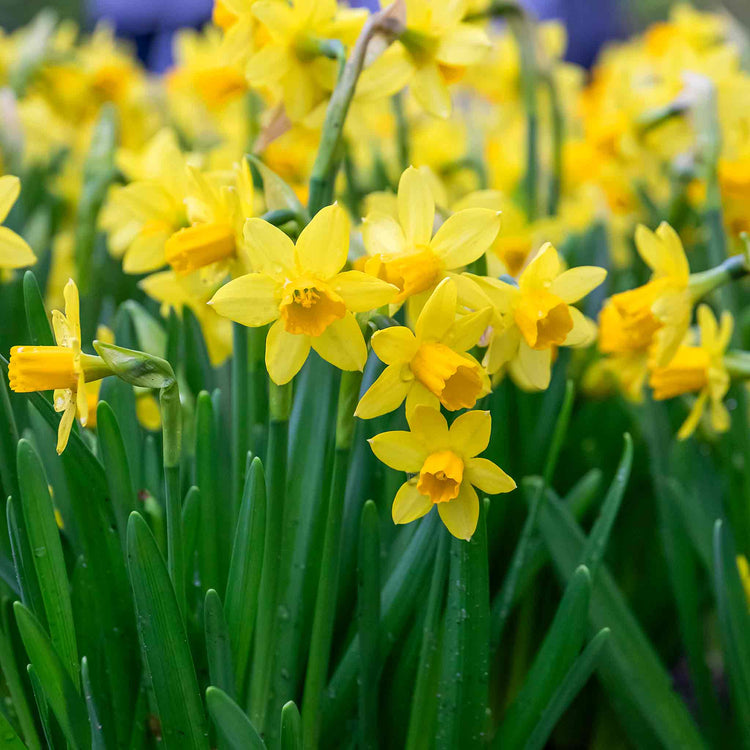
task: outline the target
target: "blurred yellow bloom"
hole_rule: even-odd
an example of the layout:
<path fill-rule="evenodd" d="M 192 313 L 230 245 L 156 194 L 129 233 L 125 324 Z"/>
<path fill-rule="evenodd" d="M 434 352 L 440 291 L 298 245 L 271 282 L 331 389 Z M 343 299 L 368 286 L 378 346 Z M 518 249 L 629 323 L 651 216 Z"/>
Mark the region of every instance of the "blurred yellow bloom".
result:
<path fill-rule="evenodd" d="M 36 257 L 26 241 L 16 233 L 6 227 L 0 226 L 0 269 L 8 269 L 19 268 L 32 265 L 36 262 Z M 2 175 L 0 179 L 0 223 L 4 221 L 20 193 L 20 178 L 10 175 Z"/>
<path fill-rule="evenodd" d="M 744 555 L 738 555 L 736 561 L 740 577 L 745 593 L 748 605 L 750 609 L 750 566 L 747 559 Z"/>
<path fill-rule="evenodd" d="M 406 399 L 407 413 L 411 413 L 420 404 L 439 409 L 440 404 L 452 411 L 464 408 L 473 408 L 478 398 L 489 391 L 489 381 L 481 366 L 467 351 L 476 345 L 486 328 L 491 316 L 491 308 L 457 317 L 457 292 L 455 283 L 450 279 L 444 279 L 433 292 L 417 319 L 414 333 L 407 327 L 392 327 L 376 332 L 371 340 L 373 350 L 387 366 L 383 372 L 362 397 L 355 413 L 359 418 L 370 419 L 394 410 Z"/>
<path fill-rule="evenodd" d="M 490 460 L 476 457 L 489 445 L 491 426 L 490 413 L 485 411 L 470 411 L 456 418 L 449 429 L 446 421 L 439 411 L 426 406 L 419 406 L 408 418 L 410 430 L 381 433 L 368 441 L 379 460 L 394 469 L 416 475 L 406 481 L 397 492 L 392 508 L 393 521 L 397 524 L 409 523 L 425 515 L 436 505 L 441 518 L 451 534 L 460 539 L 469 540 L 475 531 L 479 514 L 479 500 L 474 486 L 488 494 L 506 493 L 517 487 L 512 478 Z"/>
<path fill-rule="evenodd" d="M 693 433 L 699 422 L 708 402 L 710 406 L 710 420 L 712 428 L 718 432 L 724 432 L 729 429 L 730 423 L 729 413 L 722 401 L 730 386 L 730 378 L 723 359 L 733 331 L 733 319 L 730 313 L 724 312 L 718 325 L 714 314 L 707 305 L 700 305 L 697 312 L 698 323 L 700 331 L 700 344 L 696 346 L 680 346 L 667 366 L 656 367 L 651 373 L 649 381 L 655 399 L 662 400 L 689 393 L 698 393 L 697 398 L 688 417 L 678 432 L 678 438 L 683 441 Z"/>
<path fill-rule="evenodd" d="M 11 389 L 17 392 L 28 392 L 50 390 L 54 389 L 53 403 L 55 411 L 63 413 L 58 429 L 57 453 L 61 454 L 67 444 L 72 425 L 77 411 L 82 424 L 86 426 L 89 410 L 85 386 L 86 380 L 96 380 L 110 373 L 98 357 L 84 354 L 81 350 L 78 288 L 73 281 L 69 280 L 64 290 L 65 302 L 65 315 L 57 310 L 53 310 L 53 327 L 57 344 L 53 346 L 12 346 L 8 372 Z"/>
<path fill-rule="evenodd" d="M 484 208 L 466 208 L 449 217 L 433 236 L 435 216 L 435 201 L 426 176 L 411 166 L 402 175 L 399 183 L 397 203 L 398 221 L 386 213 L 373 212 L 366 217 L 362 226 L 363 241 L 369 257 L 365 264 L 365 271 L 398 287 L 399 293 L 394 302 L 399 303 L 409 300 L 409 315 L 412 320 L 437 284 L 451 271 L 459 270 L 481 257 L 494 241 L 500 228 L 500 212 Z"/>
<path fill-rule="evenodd" d="M 348 258 L 350 223 L 345 211 L 337 203 L 321 210 L 301 233 L 296 244 L 278 228 L 260 219 L 249 219 L 245 225 L 245 237 L 251 264 L 256 272 L 235 279 L 219 289 L 209 303 L 218 314 L 247 326 L 255 327 L 274 322 L 269 331 L 266 343 L 266 365 L 271 379 L 279 385 L 290 381 L 304 364 L 311 347 L 323 358 L 342 370 L 362 370 L 367 354 L 363 335 L 353 313 L 369 311 L 390 302 L 397 290 L 391 285 L 359 271 L 341 272 Z"/>
<path fill-rule="evenodd" d="M 563 270 L 556 249 L 548 243 L 540 251 L 519 276 L 518 286 L 494 278 L 471 276 L 491 302 L 495 312 L 492 324 L 493 329 L 484 363 L 490 373 L 494 373 L 507 366 L 515 380 L 527 388 L 544 390 L 549 385 L 553 349 L 559 346 L 585 347 L 596 338 L 596 325 L 572 305 L 602 283 L 607 273 L 600 267 L 586 266 Z"/>

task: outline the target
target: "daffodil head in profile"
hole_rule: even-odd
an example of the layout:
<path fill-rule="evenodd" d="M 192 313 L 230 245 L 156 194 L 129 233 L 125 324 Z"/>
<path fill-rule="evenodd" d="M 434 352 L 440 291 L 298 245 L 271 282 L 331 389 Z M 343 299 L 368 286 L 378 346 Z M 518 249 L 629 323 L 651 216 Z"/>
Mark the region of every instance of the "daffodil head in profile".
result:
<path fill-rule="evenodd" d="M 219 289 L 210 302 L 216 313 L 244 325 L 254 327 L 272 323 L 266 342 L 266 366 L 271 379 L 279 385 L 290 381 L 303 365 L 311 348 L 341 370 L 362 370 L 368 350 L 354 313 L 369 311 L 389 303 L 398 290 L 390 284 L 359 271 L 342 271 L 346 263 L 349 246 L 350 223 L 345 210 L 336 204 L 321 210 L 301 233 L 295 245 L 284 232 L 264 220 L 252 218 L 246 222 L 244 236 L 254 272 L 237 278 Z"/>
<path fill-rule="evenodd" d="M 455 419 L 450 427 L 439 411 L 427 406 L 418 406 L 408 418 L 410 430 L 386 432 L 375 436 L 369 442 L 377 458 L 390 467 L 413 475 L 398 490 L 392 506 L 392 517 L 396 524 L 409 523 L 425 515 L 436 505 L 442 521 L 454 537 L 469 540 L 476 529 L 479 515 L 479 500 L 475 487 L 488 494 L 509 492 L 515 488 L 515 482 L 501 469 L 488 459 L 477 457 L 488 447 L 491 430 L 491 419 L 489 411 L 468 411 Z"/>
<path fill-rule="evenodd" d="M 396 286 L 399 291 L 394 303 L 408 302 L 409 319 L 414 320 L 434 288 L 450 272 L 458 271 L 479 258 L 490 248 L 500 229 L 500 212 L 485 208 L 468 208 L 457 212 L 448 218 L 433 235 L 435 212 L 435 199 L 427 178 L 420 170 L 410 167 L 401 176 L 398 187 L 397 206 L 398 220 L 384 212 L 373 212 L 365 218 L 362 228 L 363 239 L 368 256 L 364 268 L 366 272 Z"/>
<path fill-rule="evenodd" d="M 493 328 L 484 362 L 490 373 L 494 373 L 507 366 L 514 379 L 523 387 L 533 390 L 545 390 L 549 384 L 553 351 L 560 346 L 581 347 L 589 344 L 596 338 L 596 325 L 572 305 L 602 283 L 606 275 L 605 269 L 593 266 L 584 266 L 563 270 L 558 253 L 548 242 L 520 274 L 518 284 L 488 277 L 470 276 L 490 301 L 494 309 Z"/>
<path fill-rule="evenodd" d="M 678 432 L 678 439 L 686 439 L 694 432 L 708 405 L 711 427 L 717 432 L 726 432 L 730 425 L 729 413 L 723 402 L 730 385 L 730 377 L 724 361 L 724 356 L 732 335 L 733 319 L 730 313 L 724 311 L 719 324 L 710 308 L 705 304 L 698 307 L 697 315 L 701 342 L 697 345 L 681 345 L 668 365 L 652 369 L 649 380 L 655 400 L 663 400 L 685 394 L 696 393 L 697 397 L 687 418 Z"/>
<path fill-rule="evenodd" d="M 477 344 L 488 325 L 492 310 L 488 307 L 480 311 L 459 313 L 456 284 L 452 279 L 446 278 L 436 288 L 420 313 L 413 333 L 409 328 L 397 326 L 377 331 L 371 339 L 373 350 L 387 366 L 384 371 L 362 397 L 354 416 L 369 419 L 394 410 L 406 399 L 407 414 L 412 412 L 419 405 L 428 405 L 438 410 L 441 404 L 450 411 L 475 407 L 476 400 L 490 391 L 489 379 L 481 365 L 468 351 Z"/>
<path fill-rule="evenodd" d="M 10 269 L 21 268 L 32 265 L 36 262 L 36 256 L 26 241 L 16 233 L 4 226 L 0 226 L 0 269 Z M 19 178 L 12 175 L 2 175 L 0 179 L 0 224 L 5 220 L 19 195 L 21 187 Z"/>

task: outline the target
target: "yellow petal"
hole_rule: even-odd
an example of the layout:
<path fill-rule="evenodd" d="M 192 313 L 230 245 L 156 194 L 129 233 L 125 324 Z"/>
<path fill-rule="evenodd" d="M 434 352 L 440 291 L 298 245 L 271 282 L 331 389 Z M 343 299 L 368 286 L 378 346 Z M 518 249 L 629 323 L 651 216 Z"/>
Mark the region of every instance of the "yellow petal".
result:
<path fill-rule="evenodd" d="M 319 211 L 301 233 L 296 244 L 295 255 L 301 272 L 312 275 L 323 280 L 329 279 L 336 275 L 346 263 L 349 245 L 350 222 L 344 209 L 337 203 Z"/>
<path fill-rule="evenodd" d="M 721 352 L 725 351 L 730 341 L 733 332 L 734 324 L 734 320 L 732 314 L 728 311 L 724 311 L 721 315 L 718 334 L 716 344 L 717 350 Z"/>
<path fill-rule="evenodd" d="M 447 219 L 437 232 L 431 243 L 431 248 L 443 261 L 448 269 L 453 269 L 465 266 L 481 257 L 492 245 L 500 229 L 500 212 L 482 208 L 469 208 L 458 212 Z"/>
<path fill-rule="evenodd" d="M 140 234 L 135 237 L 125 253 L 123 260 L 123 271 L 129 274 L 139 274 L 153 271 L 164 266 L 165 262 L 164 250 L 166 241 L 170 234 L 166 232 Z"/>
<path fill-rule="evenodd" d="M 550 243 L 546 243 L 537 254 L 522 273 L 519 279 L 519 285 L 522 290 L 544 287 L 552 283 L 554 279 L 558 276 L 560 267 L 559 257 L 556 250 Z"/>
<path fill-rule="evenodd" d="M 707 398 L 708 398 L 708 392 L 703 390 L 695 401 L 687 418 L 678 431 L 677 436 L 679 440 L 684 440 L 691 436 L 695 430 L 703 414 Z"/>
<path fill-rule="evenodd" d="M 549 291 L 559 297 L 568 304 L 578 301 L 602 283 L 606 277 L 607 273 L 605 269 L 594 266 L 582 266 L 567 270 L 554 279 L 550 287 Z"/>
<path fill-rule="evenodd" d="M 309 63 L 305 66 L 296 59 L 292 59 L 282 82 L 282 91 L 284 104 L 288 117 L 294 122 L 300 122 L 312 111 L 316 103 L 317 86 L 313 77 L 313 71 Z"/>
<path fill-rule="evenodd" d="M 495 494 L 509 492 L 516 488 L 516 483 L 510 476 L 494 463 L 488 459 L 475 457 L 465 461 L 464 477 L 473 485 L 488 494 Z"/>
<path fill-rule="evenodd" d="M 291 59 L 285 47 L 275 44 L 268 44 L 252 55 L 245 68 L 245 74 L 249 83 L 256 85 L 268 85 L 277 82 L 290 70 Z M 273 5 L 283 5 L 278 2 Z"/>
<path fill-rule="evenodd" d="M 229 282 L 219 289 L 208 303 L 220 315 L 243 325 L 251 327 L 258 327 L 277 319 L 279 315 L 279 305 L 276 295 L 278 283 L 269 276 L 258 273 L 252 273 L 240 277 Z"/>
<path fill-rule="evenodd" d="M 686 282 L 690 273 L 689 264 L 681 241 L 676 231 L 667 222 L 662 222 L 656 230 L 656 235 L 662 242 L 663 251 L 662 256 L 665 267 L 669 274 Z"/>
<path fill-rule="evenodd" d="M 442 342 L 449 346 L 456 351 L 467 351 L 477 345 L 477 344 L 489 325 L 492 317 L 492 310 L 489 306 L 484 309 L 464 315 L 458 318 Z"/>
<path fill-rule="evenodd" d="M 280 3 L 275 0 L 259 0 L 256 2 L 252 3 L 252 13 L 267 29 L 270 33 L 272 38 L 282 40 L 292 34 L 295 29 L 295 15 L 291 8 L 285 3 Z"/>
<path fill-rule="evenodd" d="M 394 218 L 385 213 L 373 211 L 364 220 L 361 228 L 363 241 L 368 254 L 372 255 L 389 254 L 399 254 L 405 250 L 406 242 L 402 228 Z"/>
<path fill-rule="evenodd" d="M 367 357 L 367 350 L 363 335 L 355 318 L 352 313 L 347 312 L 343 318 L 336 320 L 329 325 L 321 335 L 310 340 L 311 346 L 325 360 L 342 370 L 362 370 Z"/>
<path fill-rule="evenodd" d="M 424 406 L 417 406 L 412 413 L 407 413 L 407 420 L 411 430 L 428 448 L 431 452 L 449 447 L 449 434 L 447 422 L 439 410 Z"/>
<path fill-rule="evenodd" d="M 360 271 L 352 270 L 337 275 L 331 284 L 333 288 L 343 299 L 348 309 L 354 312 L 366 312 L 377 308 L 389 303 L 398 294 L 398 288 L 371 275 Z"/>
<path fill-rule="evenodd" d="M 482 292 L 496 310 L 503 315 L 509 314 L 514 308 L 520 298 L 520 292 L 519 288 L 512 284 L 493 278 L 475 276 L 471 274 L 465 274 L 464 276 L 475 282 Z M 476 307 L 483 307 L 484 303 Z M 481 301 L 477 299 L 477 303 Z"/>
<path fill-rule="evenodd" d="M 479 516 L 479 502 L 476 492 L 469 482 L 465 481 L 462 485 L 458 496 L 452 500 L 437 505 L 440 516 L 447 529 L 454 537 L 468 541 L 475 531 Z"/>
<path fill-rule="evenodd" d="M 371 98 L 377 99 L 394 94 L 401 90 L 407 85 L 414 74 L 414 67 L 401 44 L 392 44 L 385 52 L 363 71 L 357 83 L 356 96 L 358 101 Z"/>
<path fill-rule="evenodd" d="M 375 332 L 371 339 L 371 345 L 379 359 L 386 364 L 400 364 L 411 360 L 418 346 L 417 341 L 411 330 L 403 326 L 394 326 Z"/>
<path fill-rule="evenodd" d="M 368 441 L 374 454 L 381 462 L 394 469 L 411 473 L 416 473 L 420 470 L 428 454 L 425 445 L 414 433 L 407 431 L 392 431 L 376 435 Z"/>
<path fill-rule="evenodd" d="M 21 268 L 27 266 L 33 265 L 37 260 L 35 255 L 31 248 L 25 240 L 17 234 L 6 227 L 0 226 L 0 268 Z"/>
<path fill-rule="evenodd" d="M 307 336 L 290 334 L 285 330 L 282 322 L 277 320 L 269 330 L 266 342 L 266 353 L 265 358 L 267 371 L 271 379 L 278 385 L 282 385 L 290 381 L 300 370 L 308 356 L 310 347 L 310 340 Z"/>
<path fill-rule="evenodd" d="M 456 418 L 450 427 L 450 444 L 459 454 L 468 458 L 475 456 L 484 451 L 489 443 L 491 432 L 491 417 L 489 411 L 474 410 L 465 413 Z"/>
<path fill-rule="evenodd" d="M 518 358 L 515 360 L 524 377 L 533 388 L 540 390 L 545 390 L 549 385 L 551 373 L 551 349 L 540 350 L 536 350 L 529 347 L 524 340 L 520 340 Z"/>
<path fill-rule="evenodd" d="M 395 524 L 404 524 L 409 523 L 423 516 L 431 510 L 433 504 L 429 497 L 427 497 L 418 492 L 415 480 L 411 480 L 404 483 L 398 491 L 394 499 L 392 507 L 392 519 Z"/>
<path fill-rule="evenodd" d="M 455 283 L 447 277 L 434 290 L 424 306 L 417 320 L 415 327 L 415 333 L 418 339 L 423 340 L 427 339 L 435 341 L 441 340 L 452 326 L 456 318 L 457 298 L 457 291 Z"/>
<path fill-rule="evenodd" d="M 450 116 L 452 108 L 450 93 L 440 74 L 437 65 L 428 63 L 417 69 L 411 83 L 410 89 L 418 103 L 429 113 L 437 117 L 446 118 Z"/>
<path fill-rule="evenodd" d="M 63 294 L 65 302 L 65 316 L 68 325 L 74 337 L 80 342 L 81 337 L 79 306 L 79 293 L 75 282 L 69 278 L 63 290 Z"/>
<path fill-rule="evenodd" d="M 89 414 L 89 410 L 84 373 L 80 372 L 78 379 L 78 385 L 76 393 L 76 403 L 78 415 L 81 424 L 85 427 L 88 421 Z"/>
<path fill-rule="evenodd" d="M 289 237 L 277 227 L 259 218 L 250 218 L 244 224 L 244 236 L 253 271 L 266 274 L 273 277 L 286 277 L 296 275 L 294 245 Z"/>
<path fill-rule="evenodd" d="M 58 428 L 58 436 L 56 448 L 58 455 L 62 453 L 67 445 L 76 412 L 76 404 L 72 400 L 65 409 L 61 418 Z"/>
<path fill-rule="evenodd" d="M 63 313 L 58 310 L 52 310 L 52 321 L 56 344 L 64 347 L 71 347 L 75 335 Z"/>
<path fill-rule="evenodd" d="M 432 234 L 435 210 L 435 201 L 431 190 L 425 177 L 414 167 L 409 167 L 401 176 L 398 189 L 398 209 L 399 221 L 403 230 L 407 243 L 418 245 L 425 245 L 429 244 Z"/>
<path fill-rule="evenodd" d="M 728 431 L 730 427 L 730 415 L 728 409 L 720 399 L 711 398 L 710 405 L 710 419 L 712 428 L 720 433 Z"/>
<path fill-rule="evenodd" d="M 0 176 L 0 222 L 4 221 L 18 197 L 21 189 L 20 179 L 16 176 L 10 175 Z"/>
<path fill-rule="evenodd" d="M 420 407 L 425 407 L 439 412 L 440 408 L 440 402 L 438 397 L 418 381 L 414 380 L 407 394 L 406 399 L 405 413 L 408 421 L 411 421 L 416 409 Z"/>
<path fill-rule="evenodd" d="M 597 326 L 593 321 L 586 317 L 576 307 L 569 307 L 568 310 L 573 321 L 573 327 L 567 336 L 564 342 L 564 346 L 579 347 L 587 346 L 595 341 L 597 334 Z"/>
<path fill-rule="evenodd" d="M 480 26 L 462 23 L 457 25 L 442 37 L 435 56 L 442 63 L 454 66 L 468 66 L 476 63 L 482 58 L 491 45 L 486 33 Z"/>
<path fill-rule="evenodd" d="M 505 331 L 495 332 L 492 337 L 485 357 L 484 364 L 490 374 L 496 373 L 504 366 L 517 358 L 519 348 L 521 340 L 521 335 L 519 330 L 515 325 Z"/>
<path fill-rule="evenodd" d="M 410 388 L 414 382 L 413 380 L 405 380 L 401 377 L 402 365 L 390 365 L 385 368 L 383 372 L 372 384 L 364 394 L 357 405 L 354 416 L 364 419 L 371 419 L 390 412 L 398 408 L 407 396 Z"/>

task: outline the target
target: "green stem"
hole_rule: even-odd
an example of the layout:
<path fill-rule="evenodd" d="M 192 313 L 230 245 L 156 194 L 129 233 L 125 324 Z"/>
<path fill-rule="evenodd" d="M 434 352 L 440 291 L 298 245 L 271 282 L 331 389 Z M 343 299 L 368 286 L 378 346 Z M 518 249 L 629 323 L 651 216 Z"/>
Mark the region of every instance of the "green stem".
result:
<path fill-rule="evenodd" d="M 724 357 L 724 364 L 730 376 L 733 380 L 750 380 L 750 352 L 736 350 L 727 352 Z"/>
<path fill-rule="evenodd" d="M 404 107 L 404 98 L 402 93 L 398 93 L 392 97 L 392 105 L 396 123 L 397 152 L 399 157 L 399 161 L 402 171 L 406 170 L 410 164 L 410 146 L 408 120 Z"/>
<path fill-rule="evenodd" d="M 261 450 L 264 446 L 266 427 L 268 416 L 268 404 L 269 384 L 265 364 L 265 344 L 267 329 L 263 327 L 249 329 L 248 334 L 247 363 L 247 376 L 249 381 L 248 408 L 248 421 L 250 433 L 250 448 L 255 455 L 261 455 Z"/>
<path fill-rule="evenodd" d="M 231 501 L 232 505 L 232 517 L 236 518 L 240 499 L 244 485 L 244 476 L 249 445 L 249 390 L 248 367 L 248 328 L 237 323 L 233 323 L 233 346 L 231 382 L 232 393 L 231 404 L 232 438 L 232 467 L 233 489 Z"/>
<path fill-rule="evenodd" d="M 547 71 L 542 80 L 547 89 L 549 99 L 551 122 L 553 172 L 550 178 L 547 211 L 548 215 L 554 216 L 558 213 L 563 174 L 563 147 L 565 132 L 565 123 L 556 85 L 552 71 Z"/>

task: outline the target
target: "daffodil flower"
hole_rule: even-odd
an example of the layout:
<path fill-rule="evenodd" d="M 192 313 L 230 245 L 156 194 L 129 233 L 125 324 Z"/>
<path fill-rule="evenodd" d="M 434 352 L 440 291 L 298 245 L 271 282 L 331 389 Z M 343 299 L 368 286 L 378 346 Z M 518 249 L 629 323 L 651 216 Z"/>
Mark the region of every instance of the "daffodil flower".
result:
<path fill-rule="evenodd" d="M 321 209 L 301 233 L 295 245 L 280 229 L 260 219 L 249 219 L 245 225 L 245 237 L 252 266 L 258 272 L 239 277 L 219 289 L 209 303 L 219 315 L 250 327 L 262 326 L 274 321 L 268 333 L 266 344 L 266 366 L 271 379 L 279 385 L 290 381 L 303 365 L 311 347 L 323 358 L 342 370 L 362 370 L 367 354 L 363 335 L 353 313 L 369 311 L 390 302 L 397 291 L 392 285 L 359 271 L 342 271 L 348 256 L 350 223 L 345 211 L 338 204 Z"/>
<path fill-rule="evenodd" d="M 0 269 L 13 269 L 33 265 L 36 261 L 36 257 L 32 250 L 23 238 L 6 227 L 0 226 Z M 0 179 L 0 223 L 4 221 L 20 193 L 20 178 L 10 175 L 2 175 Z"/>
<path fill-rule="evenodd" d="M 435 216 L 435 201 L 426 176 L 413 167 L 409 167 L 400 177 L 397 201 L 398 221 L 386 213 L 371 213 L 365 219 L 362 226 L 363 241 L 369 257 L 364 266 L 365 271 L 398 287 L 399 293 L 394 302 L 401 303 L 408 300 L 409 317 L 413 320 L 437 284 L 451 272 L 457 271 L 481 257 L 491 246 L 500 229 L 500 212 L 484 208 L 468 208 L 455 213 L 446 220 L 433 236 Z"/>
<path fill-rule="evenodd" d="M 479 501 L 475 487 L 488 494 L 509 492 L 516 487 L 515 481 L 490 460 L 478 456 L 489 444 L 491 425 L 490 413 L 485 411 L 467 412 L 456 418 L 449 429 L 446 421 L 439 411 L 426 406 L 420 406 L 408 417 L 410 431 L 396 431 L 381 433 L 368 441 L 377 458 L 390 467 L 414 475 L 403 484 L 396 494 L 392 508 L 393 521 L 397 524 L 409 523 L 425 515 L 436 505 L 442 521 L 454 537 L 469 540 L 476 529 L 479 513 Z"/>
<path fill-rule="evenodd" d="M 730 385 L 730 377 L 723 359 L 733 331 L 733 319 L 730 313 L 724 312 L 718 325 L 715 317 L 708 305 L 699 305 L 697 316 L 700 333 L 700 344 L 696 346 L 680 346 L 668 365 L 655 368 L 651 373 L 649 380 L 655 400 L 663 400 L 689 393 L 699 394 L 690 412 L 678 433 L 678 438 L 683 441 L 694 432 L 704 412 L 706 405 L 710 403 L 710 424 L 718 432 L 725 432 L 730 426 L 729 412 L 723 402 Z"/>
<path fill-rule="evenodd" d="M 55 411 L 63 413 L 58 429 L 57 452 L 61 453 L 66 447 L 74 419 L 77 412 L 82 424 L 86 425 L 89 412 L 85 383 L 111 374 L 110 370 L 99 357 L 81 352 L 81 337 L 78 288 L 71 279 L 64 288 L 65 314 L 55 309 L 52 316 L 56 346 L 12 346 L 8 373 L 11 390 L 18 392 L 34 392 L 54 389 L 53 403 Z"/>
<path fill-rule="evenodd" d="M 572 305 L 600 284 L 606 276 L 606 271 L 600 267 L 586 266 L 562 270 L 557 250 L 547 242 L 519 276 L 518 286 L 498 279 L 467 275 L 476 282 L 492 304 L 494 311 L 491 336 L 484 363 L 490 373 L 494 373 L 507 366 L 515 380 L 526 388 L 542 390 L 549 386 L 553 348 L 561 346 L 581 347 L 590 344 L 596 336 L 596 325 Z"/>
<path fill-rule="evenodd" d="M 419 404 L 439 409 L 440 404 L 452 411 L 465 408 L 473 408 L 478 398 L 489 391 L 489 380 L 482 367 L 467 351 L 476 345 L 486 328 L 491 316 L 490 308 L 457 317 L 457 292 L 455 283 L 450 279 L 444 279 L 434 291 L 417 319 L 414 334 L 408 327 L 392 327 L 376 332 L 371 339 L 373 350 L 388 366 L 362 397 L 354 415 L 368 420 L 394 410 L 406 399 L 407 414 L 412 412 Z"/>
<path fill-rule="evenodd" d="M 750 608 L 750 566 L 747 559 L 744 555 L 738 555 L 736 561 L 739 574 L 743 586 L 749 610 Z"/>

